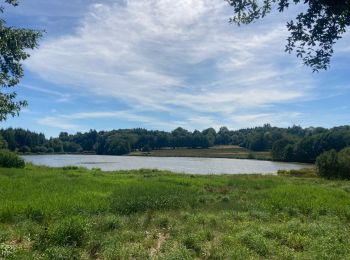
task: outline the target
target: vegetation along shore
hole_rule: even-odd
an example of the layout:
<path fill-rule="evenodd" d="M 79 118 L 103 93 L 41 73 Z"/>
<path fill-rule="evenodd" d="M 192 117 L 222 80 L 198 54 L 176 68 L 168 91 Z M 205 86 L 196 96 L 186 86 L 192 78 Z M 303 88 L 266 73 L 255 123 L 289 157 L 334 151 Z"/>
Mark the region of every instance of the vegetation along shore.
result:
<path fill-rule="evenodd" d="M 317 157 L 324 152 L 333 149 L 337 152 L 350 145 L 350 126 L 341 126 L 328 129 L 320 127 L 303 128 L 298 126 L 283 128 L 276 127 L 266 124 L 266 126 L 236 130 L 231 130 L 222 126 L 219 131 L 209 128 L 202 131 L 188 131 L 180 127 L 170 132 L 141 129 L 123 129 L 108 131 L 98 131 L 94 130 L 84 133 L 69 134 L 65 132 L 61 132 L 58 137 L 47 139 L 44 134 L 32 132 L 28 130 L 8 128 L 0 130 L 0 148 L 6 148 L 13 151 L 25 154 L 56 153 L 76 153 L 106 155 L 131 155 L 205 157 L 272 160 L 279 161 L 310 163 L 315 163 Z"/>
<path fill-rule="evenodd" d="M 279 176 L 239 175 L 232 176 L 226 175 L 217 176 L 185 175 L 153 170 L 145 170 L 114 172 L 105 172 L 74 167 L 56 168 L 40 167 L 27 165 L 23 168 L 0 168 L 1 197 L 0 212 L 0 258 L 7 259 L 206 259 L 346 259 L 350 254 L 350 182 L 339 180 L 328 180 L 319 178 L 312 169 L 288 172 L 281 172 Z"/>

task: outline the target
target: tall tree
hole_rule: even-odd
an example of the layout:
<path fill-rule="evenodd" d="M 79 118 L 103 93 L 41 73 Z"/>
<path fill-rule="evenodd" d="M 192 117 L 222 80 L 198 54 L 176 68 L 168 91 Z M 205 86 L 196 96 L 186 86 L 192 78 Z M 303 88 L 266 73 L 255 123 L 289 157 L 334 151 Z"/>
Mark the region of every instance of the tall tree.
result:
<path fill-rule="evenodd" d="M 287 27 L 290 34 L 287 40 L 286 48 L 286 52 L 290 53 L 294 50 L 298 57 L 302 59 L 304 64 L 311 67 L 315 72 L 329 67 L 331 57 L 333 53 L 333 46 L 342 36 L 346 32 L 346 28 L 350 25 L 350 0 L 266 0 L 262 1 L 256 0 L 226 0 L 233 7 L 234 16 L 229 20 L 237 25 L 244 24 L 248 24 L 266 16 L 275 8 L 280 12 L 284 11 L 292 4 L 304 4 L 308 6 L 308 10 L 297 15 L 296 19 L 287 23 Z"/>
<path fill-rule="evenodd" d="M 0 85 L 1 89 L 0 94 L 0 121 L 6 120 L 9 115 L 14 116 L 18 115 L 21 108 L 27 105 L 27 102 L 23 100 L 16 100 L 17 92 L 10 90 L 17 85 L 23 76 L 23 71 L 22 62 L 30 56 L 27 51 L 29 49 L 35 49 L 38 45 L 38 41 L 42 36 L 42 32 L 36 30 L 21 28 L 16 28 L 8 26 L 4 20 L 0 18 Z M 4 2 L 13 6 L 18 6 L 18 0 L 5 0 Z M 4 5 L 0 5 L 0 13 L 4 13 Z"/>

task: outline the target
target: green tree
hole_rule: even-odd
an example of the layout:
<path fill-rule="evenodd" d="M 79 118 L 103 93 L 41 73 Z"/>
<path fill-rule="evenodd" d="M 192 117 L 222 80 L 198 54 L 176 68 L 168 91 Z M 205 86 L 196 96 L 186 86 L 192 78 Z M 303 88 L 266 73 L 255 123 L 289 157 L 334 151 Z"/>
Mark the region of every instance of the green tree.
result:
<path fill-rule="evenodd" d="M 7 149 L 8 148 L 8 144 L 7 143 L 4 139 L 0 133 L 0 150 L 3 149 Z"/>
<path fill-rule="evenodd" d="M 106 145 L 106 154 L 111 155 L 122 155 L 127 154 L 131 151 L 131 147 L 129 142 L 123 136 L 116 134 L 108 137 Z"/>
<path fill-rule="evenodd" d="M 263 134 L 257 134 L 253 136 L 252 137 L 250 140 L 249 149 L 255 151 L 264 151 L 266 148 L 266 143 Z"/>
<path fill-rule="evenodd" d="M 63 142 L 63 148 L 64 152 L 69 153 L 79 153 L 83 151 L 82 147 L 79 144 L 71 142 Z"/>
<path fill-rule="evenodd" d="M 350 146 L 337 153 L 336 150 L 332 150 L 322 153 L 316 160 L 316 164 L 319 175 L 323 177 L 329 178 L 333 178 L 350 179 Z"/>
<path fill-rule="evenodd" d="M 204 130 L 203 129 L 202 133 L 207 139 L 208 140 L 208 144 L 210 147 L 214 145 L 216 140 L 216 132 L 214 128 L 209 128 Z"/>
<path fill-rule="evenodd" d="M 285 155 L 285 150 L 286 146 L 293 143 L 291 140 L 285 138 L 281 138 L 283 139 L 280 139 L 275 142 L 274 143 L 272 147 L 272 151 L 271 152 L 273 160 L 281 161 L 286 160 Z"/>
<path fill-rule="evenodd" d="M 224 126 L 220 128 L 216 136 L 216 143 L 220 145 L 225 145 L 230 144 L 230 140 L 231 140 L 230 136 L 230 132 L 227 127 Z"/>
<path fill-rule="evenodd" d="M 343 179 L 350 179 L 350 147 L 347 147 L 339 152 L 338 155 L 339 174 L 339 177 Z"/>
<path fill-rule="evenodd" d="M 337 178 L 339 173 L 338 155 L 336 151 L 335 150 L 331 150 L 326 152 L 325 152 L 318 156 L 316 160 L 316 166 L 318 174 L 322 177 L 328 178 Z"/>
<path fill-rule="evenodd" d="M 15 87 L 23 76 L 23 68 L 21 63 L 29 57 L 27 50 L 36 48 L 38 45 L 38 41 L 42 36 L 42 32 L 36 30 L 21 28 L 16 28 L 8 26 L 4 20 L 0 18 L 0 86 L 2 89 L 0 92 L 0 121 L 6 120 L 9 115 L 14 116 L 18 115 L 19 112 L 22 107 L 26 106 L 27 102 L 23 100 L 16 100 L 17 93 L 9 89 Z M 13 6 L 18 6 L 18 0 L 5 0 L 4 2 Z M 4 13 L 4 6 L 0 6 L 0 13 Z"/>
<path fill-rule="evenodd" d="M 284 148 L 283 153 L 283 155 L 282 156 L 284 161 L 290 161 L 288 162 L 295 161 L 296 161 L 295 155 L 295 151 L 294 146 L 293 144 L 289 144 Z"/>
<path fill-rule="evenodd" d="M 262 1 L 254 0 L 226 0 L 233 7 L 234 15 L 229 21 L 238 25 L 251 23 L 269 14 L 272 10 L 276 9 L 280 12 L 284 11 L 292 4 L 305 4 L 308 8 L 306 12 L 299 13 L 295 19 L 287 23 L 287 28 L 291 35 L 288 37 L 285 51 L 289 53 L 295 51 L 298 57 L 301 58 L 304 64 L 311 67 L 315 71 L 326 69 L 329 67 L 331 57 L 333 53 L 333 46 L 342 36 L 346 32 L 346 28 L 350 25 L 350 0 L 266 0 Z"/>

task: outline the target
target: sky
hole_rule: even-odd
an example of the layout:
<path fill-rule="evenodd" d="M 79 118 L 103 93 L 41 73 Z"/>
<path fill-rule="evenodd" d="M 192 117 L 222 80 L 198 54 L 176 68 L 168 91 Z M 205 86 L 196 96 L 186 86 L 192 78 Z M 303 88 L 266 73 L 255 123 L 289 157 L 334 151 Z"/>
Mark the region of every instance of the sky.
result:
<path fill-rule="evenodd" d="M 260 126 L 266 123 L 276 126 L 285 127 L 294 125 L 331 127 L 350 123 L 350 79 L 349 75 L 350 49 L 350 36 L 348 32 L 337 42 L 329 70 L 315 73 L 292 54 L 284 53 L 287 35 L 286 22 L 294 18 L 304 7 L 296 6 L 283 13 L 275 13 L 251 25 L 238 27 L 228 22 L 233 10 L 224 0 L 74 0 L 67 1 L 47 0 L 22 0 L 18 7 L 7 6 L 3 18 L 11 26 L 46 30 L 38 48 L 30 52 L 31 56 L 24 64 L 25 74 L 16 90 L 20 99 L 28 100 L 29 105 L 21 111 L 20 116 L 1 122 L 1 127 L 19 127 L 44 133 L 48 136 L 56 136 L 63 131 L 71 133 L 92 129 L 105 130 L 124 128 L 141 128 L 171 131 L 177 127 L 202 130 L 211 127 L 218 129 L 223 126 L 233 129 Z"/>

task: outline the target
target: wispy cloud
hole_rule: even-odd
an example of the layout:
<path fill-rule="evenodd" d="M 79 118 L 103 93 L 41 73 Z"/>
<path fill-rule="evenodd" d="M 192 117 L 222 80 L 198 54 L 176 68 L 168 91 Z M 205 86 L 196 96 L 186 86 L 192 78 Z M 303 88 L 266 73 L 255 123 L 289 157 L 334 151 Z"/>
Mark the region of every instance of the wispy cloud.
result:
<path fill-rule="evenodd" d="M 38 92 L 44 93 L 55 97 L 55 102 L 69 102 L 71 99 L 71 94 L 65 93 L 61 93 L 61 92 L 49 89 L 25 84 L 21 84 L 21 87 Z"/>
<path fill-rule="evenodd" d="M 150 127 L 160 127 L 163 129 L 173 129 L 183 123 L 180 122 L 169 123 L 165 121 L 159 121 L 155 118 L 146 116 L 139 115 L 132 111 L 97 111 L 93 112 L 84 112 L 69 114 L 63 114 L 59 115 L 47 116 L 43 118 L 37 120 L 38 123 L 45 126 L 57 128 L 65 130 L 85 131 L 90 128 L 72 123 L 78 120 L 101 119 L 112 119 L 128 121 L 135 122 L 139 122 L 140 124 L 144 124 Z"/>
<path fill-rule="evenodd" d="M 66 121 L 90 118 L 113 117 L 167 127 L 183 124 L 197 128 L 210 125 L 237 124 L 243 125 L 257 115 L 260 120 L 271 120 L 285 123 L 291 114 L 280 113 L 275 105 L 288 103 L 308 98 L 314 84 L 313 80 L 292 58 L 283 53 L 283 42 L 286 37 L 285 23 L 267 19 L 267 26 L 254 25 L 243 28 L 235 28 L 227 22 L 231 10 L 225 1 L 197 0 L 130 0 L 113 4 L 93 4 L 74 33 L 44 42 L 39 49 L 34 52 L 27 64 L 28 69 L 50 82 L 68 85 L 91 96 L 112 97 L 127 104 L 126 110 L 132 108 L 132 112 L 95 112 L 73 113 L 69 116 L 59 116 L 59 120 L 64 120 L 68 124 L 57 125 L 77 128 Z M 168 120 L 155 115 L 144 117 L 144 111 L 168 115 Z M 39 120 L 43 124 L 55 126 L 53 118 L 49 117 Z M 252 115 L 241 116 L 248 110 Z"/>
<path fill-rule="evenodd" d="M 55 117 L 50 116 L 39 119 L 38 118 L 38 123 L 45 126 L 56 128 L 62 130 L 77 130 L 81 129 L 81 126 L 67 122 L 68 121 L 58 117 L 56 117 Z"/>

